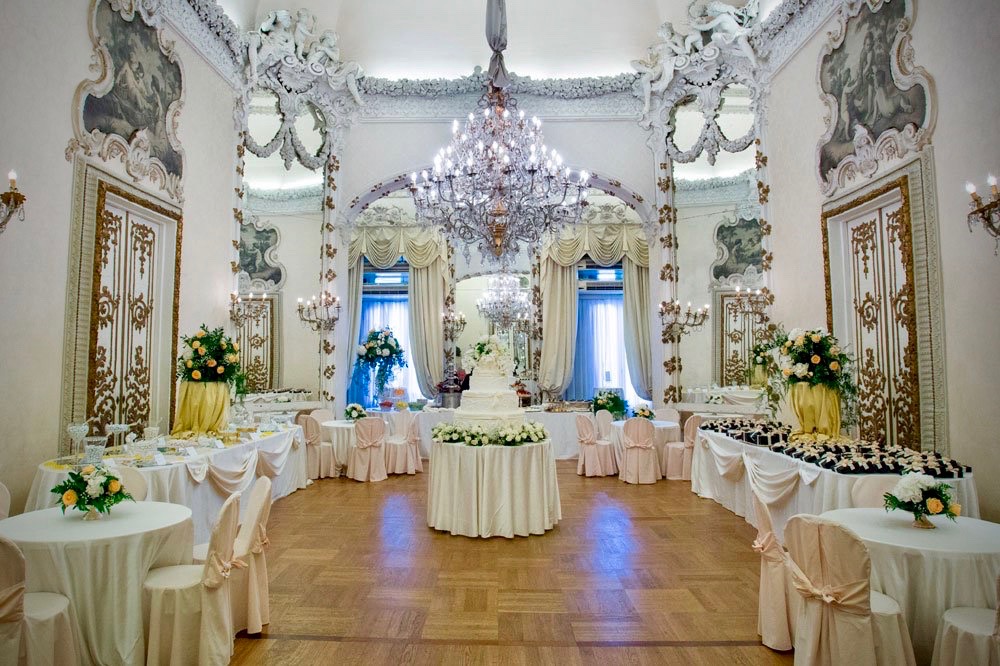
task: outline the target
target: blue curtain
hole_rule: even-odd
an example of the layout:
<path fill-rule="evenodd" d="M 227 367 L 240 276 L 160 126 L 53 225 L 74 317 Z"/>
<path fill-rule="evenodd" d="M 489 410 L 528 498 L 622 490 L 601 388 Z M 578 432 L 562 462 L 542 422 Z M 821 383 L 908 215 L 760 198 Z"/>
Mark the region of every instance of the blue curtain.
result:
<path fill-rule="evenodd" d="M 360 339 L 354 344 L 359 344 L 366 339 L 369 331 L 388 325 L 393 331 L 406 355 L 407 367 L 396 372 L 390 386 L 404 388 L 410 400 L 422 397 L 410 357 L 411 350 L 408 313 L 409 307 L 408 296 L 404 294 L 363 294 L 362 298 L 360 324 Z M 373 387 L 366 387 L 360 373 L 352 372 L 352 379 L 348 391 L 348 402 L 355 402 L 370 407 L 373 403 Z M 353 364 L 356 357 L 352 350 L 351 363 Z"/>
<path fill-rule="evenodd" d="M 633 388 L 626 361 L 624 341 L 623 296 L 621 292 L 579 292 L 576 348 L 572 378 L 565 392 L 565 398 L 569 400 L 590 400 L 597 390 L 604 388 L 624 388 L 625 400 L 633 407 L 647 402 L 640 399 Z"/>

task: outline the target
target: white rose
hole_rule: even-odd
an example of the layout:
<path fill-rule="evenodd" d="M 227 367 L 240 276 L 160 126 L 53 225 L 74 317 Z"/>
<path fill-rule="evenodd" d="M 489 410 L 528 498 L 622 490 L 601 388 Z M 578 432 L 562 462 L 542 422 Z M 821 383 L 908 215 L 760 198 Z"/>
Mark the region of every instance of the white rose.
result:
<path fill-rule="evenodd" d="M 357 349 L 357 355 L 362 356 L 366 353 L 366 347 L 363 345 L 358 344 Z"/>
<path fill-rule="evenodd" d="M 806 377 L 809 373 L 809 368 L 808 364 L 803 363 L 799 363 L 792 366 L 792 370 L 795 375 L 800 378 Z"/>
<path fill-rule="evenodd" d="M 800 328 L 793 328 L 788 334 L 788 339 L 793 341 L 800 337 L 805 336 L 805 331 Z"/>
<path fill-rule="evenodd" d="M 390 355 L 390 351 L 388 349 L 384 349 L 380 352 L 383 357 L 387 357 Z"/>

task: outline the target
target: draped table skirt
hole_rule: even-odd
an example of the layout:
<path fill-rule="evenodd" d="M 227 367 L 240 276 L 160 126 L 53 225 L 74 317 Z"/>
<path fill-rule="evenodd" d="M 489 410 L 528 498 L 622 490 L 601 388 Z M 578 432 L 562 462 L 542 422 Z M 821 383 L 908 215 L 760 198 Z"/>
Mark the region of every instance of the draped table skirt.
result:
<path fill-rule="evenodd" d="M 783 528 L 789 517 L 798 513 L 819 514 L 835 509 L 852 508 L 851 491 L 856 480 L 870 475 L 840 474 L 768 449 L 744 443 L 720 433 L 699 430 L 692 459 L 692 491 L 702 497 L 714 500 L 756 527 L 757 522 L 753 507 L 750 477 L 765 495 L 764 499 L 771 512 L 776 536 L 783 541 Z M 963 478 L 942 480 L 954 488 L 954 499 L 962 505 L 964 516 L 979 518 L 978 496 L 973 476 L 968 474 Z"/>
<path fill-rule="evenodd" d="M 189 508 L 174 504 L 126 501 L 117 505 L 98 521 L 83 521 L 81 511 L 67 511 L 64 516 L 58 508 L 26 513 L 0 521 L 0 534 L 18 544 L 26 559 L 26 591 L 31 592 L 56 592 L 69 597 L 72 619 L 77 629 L 77 651 L 82 664 L 143 664 L 145 660 L 142 595 L 142 585 L 148 573 L 152 568 L 190 563 L 192 555 L 192 513 Z"/>
<path fill-rule="evenodd" d="M 905 618 L 918 664 L 930 664 L 938 623 L 946 610 L 956 607 L 997 608 L 996 578 L 1000 570 L 1000 525 L 962 516 L 953 522 L 944 517 L 931 517 L 937 529 L 929 530 L 914 528 L 912 515 L 903 511 L 886 512 L 882 509 L 856 508 L 826 512 L 822 517 L 841 524 L 855 532 L 865 542 L 870 554 L 872 588 L 897 600 Z"/>
<path fill-rule="evenodd" d="M 306 449 L 300 426 L 277 432 L 221 449 L 198 448 L 198 455 L 192 458 L 173 457 L 169 465 L 138 468 L 149 485 L 147 500 L 179 504 L 189 507 L 193 513 L 195 543 L 208 542 L 212 526 L 225 499 L 234 492 L 248 490 L 257 477 L 267 475 L 272 479 L 272 499 L 284 497 L 307 485 Z M 25 508 L 26 513 L 54 506 L 58 498 L 49 490 L 67 478 L 69 469 L 48 462 L 38 465 Z M 241 516 L 247 503 L 241 502 Z"/>
<path fill-rule="evenodd" d="M 431 449 L 428 502 L 428 525 L 434 529 L 471 537 L 506 537 L 538 535 L 554 527 L 562 517 L 555 462 L 550 441 L 513 447 L 495 446 L 474 447 L 433 441 Z"/>

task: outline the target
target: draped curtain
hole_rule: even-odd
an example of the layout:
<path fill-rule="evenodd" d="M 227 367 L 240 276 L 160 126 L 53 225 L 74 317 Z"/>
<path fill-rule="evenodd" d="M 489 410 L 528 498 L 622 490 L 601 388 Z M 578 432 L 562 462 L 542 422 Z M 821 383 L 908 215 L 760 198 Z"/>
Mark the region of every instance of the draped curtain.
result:
<path fill-rule="evenodd" d="M 348 254 L 350 299 L 355 303 L 361 303 L 363 275 L 363 256 L 375 267 L 384 269 L 395 265 L 401 255 L 408 262 L 410 274 L 409 286 L 410 312 L 405 325 L 409 333 L 409 344 L 403 347 L 408 353 L 408 363 L 417 376 L 411 391 L 420 390 L 424 395 L 434 396 L 436 384 L 443 380 L 443 325 L 441 317 L 446 286 L 445 277 L 447 262 L 445 245 L 436 231 L 404 226 L 371 226 L 356 228 L 351 241 Z M 352 314 L 352 334 L 356 340 L 370 329 Z M 355 311 L 360 312 L 365 308 L 359 307 Z"/>
<path fill-rule="evenodd" d="M 358 344 L 367 334 L 369 330 L 387 325 L 391 327 L 406 355 L 408 366 L 402 370 L 397 369 L 391 385 L 405 388 L 408 395 L 414 398 L 419 397 L 419 381 L 413 357 L 412 332 L 407 297 L 400 294 L 368 294 L 363 296 L 358 314 L 359 334 L 354 337 L 354 345 Z M 352 376 L 348 392 L 348 402 L 355 402 L 366 406 L 372 404 L 373 385 L 367 386 L 364 378 L 355 372 Z M 352 366 L 356 357 L 352 350 L 350 358 Z"/>
<path fill-rule="evenodd" d="M 566 389 L 566 400 L 590 400 L 598 388 L 622 388 L 630 405 L 635 406 L 640 399 L 633 387 L 629 364 L 622 362 L 622 352 L 626 338 L 623 323 L 623 298 L 621 294 L 612 292 L 579 293 L 575 362 L 572 368 L 571 379 Z"/>
<path fill-rule="evenodd" d="M 550 238 L 543 247 L 542 278 L 541 283 L 543 302 L 543 345 L 539 376 L 540 388 L 551 396 L 565 389 L 572 373 L 574 352 L 573 347 L 576 340 L 576 266 L 586 255 L 598 264 L 607 266 L 622 261 L 624 281 L 624 344 L 633 387 L 639 396 L 649 400 L 652 392 L 651 348 L 649 330 L 649 245 L 644 231 L 640 225 L 626 224 L 584 224 L 566 228 L 558 238 Z M 567 317 L 572 319 L 571 329 L 567 325 Z"/>

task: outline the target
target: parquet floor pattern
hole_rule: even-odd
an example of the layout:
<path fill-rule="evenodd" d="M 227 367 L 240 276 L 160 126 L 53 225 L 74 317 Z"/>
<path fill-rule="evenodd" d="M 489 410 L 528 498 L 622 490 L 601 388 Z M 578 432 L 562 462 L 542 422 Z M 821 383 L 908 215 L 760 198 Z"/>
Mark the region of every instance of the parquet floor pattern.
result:
<path fill-rule="evenodd" d="M 558 472 L 563 518 L 557 527 L 543 536 L 513 539 L 473 539 L 436 532 L 426 526 L 427 475 L 394 476 L 378 484 L 364 484 L 342 479 L 324 479 L 274 504 L 269 523 L 270 624 L 260 636 L 238 636 L 233 664 L 560 664 L 791 664 L 791 658 L 763 647 L 756 632 L 759 556 L 751 549 L 754 528 L 715 503 L 693 495 L 687 482 L 665 481 L 649 486 L 630 486 L 612 478 L 577 477 L 575 461 L 559 461 Z"/>

